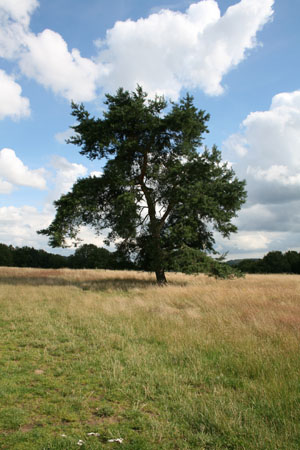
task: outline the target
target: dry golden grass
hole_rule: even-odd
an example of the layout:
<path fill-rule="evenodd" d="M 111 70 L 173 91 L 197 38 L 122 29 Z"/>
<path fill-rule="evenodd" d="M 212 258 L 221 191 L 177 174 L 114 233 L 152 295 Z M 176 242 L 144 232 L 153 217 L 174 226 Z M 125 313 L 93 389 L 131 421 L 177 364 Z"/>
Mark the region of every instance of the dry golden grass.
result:
<path fill-rule="evenodd" d="M 243 279 L 219 281 L 203 275 L 193 276 L 171 273 L 167 275 L 169 284 L 162 288 L 156 285 L 154 275 L 144 272 L 97 270 L 46 269 L 16 268 L 0 268 L 1 297 L 18 298 L 19 302 L 26 298 L 35 299 L 35 303 L 45 296 L 49 299 L 53 293 L 53 300 L 58 296 L 60 302 L 65 299 L 72 309 L 72 303 L 76 300 L 78 314 L 88 315 L 96 307 L 106 313 L 118 316 L 121 312 L 130 315 L 140 312 L 155 314 L 157 317 L 186 322 L 196 321 L 213 329 L 223 327 L 232 329 L 236 339 L 240 332 L 263 335 L 285 333 L 300 337 L 300 276 L 292 275 L 248 275 Z"/>
<path fill-rule="evenodd" d="M 5 332 L 9 369 L 13 369 L 20 359 L 17 345 L 24 345 L 27 357 L 33 365 L 32 371 L 42 371 L 41 379 L 49 376 L 48 384 L 62 380 L 56 391 L 67 389 L 63 367 L 67 364 L 71 371 L 72 386 L 86 409 L 94 398 L 105 398 L 117 413 L 105 421 L 88 413 L 83 417 L 78 413 L 69 413 L 80 432 L 97 431 L 88 427 L 97 422 L 103 433 L 128 433 L 128 449 L 168 449 L 206 448 L 215 449 L 296 449 L 300 438 L 298 418 L 299 394 L 297 390 L 299 371 L 300 303 L 300 275 L 248 275 L 244 279 L 217 281 L 204 275 L 192 276 L 171 273 L 167 275 L 169 285 L 158 288 L 153 274 L 121 271 L 85 270 L 53 270 L 0 268 L 0 314 L 12 337 Z M 49 396 L 46 410 L 52 427 L 66 427 L 68 422 L 58 425 L 57 412 L 51 417 L 52 400 Z M 34 436 L 34 418 L 20 423 L 20 430 L 28 429 L 28 435 Z M 36 448 L 28 438 L 23 447 L 14 441 L 14 448 Z M 59 443 L 45 448 L 71 448 Z M 136 422 L 131 426 L 134 416 L 142 428 L 135 432 Z M 105 448 L 104 443 L 86 448 Z M 98 384 L 99 377 L 103 380 L 100 394 Z M 38 408 L 29 402 L 34 412 L 38 415 Z M 14 336 L 19 344 L 12 344 Z M 69 428 L 58 428 L 64 432 Z"/>

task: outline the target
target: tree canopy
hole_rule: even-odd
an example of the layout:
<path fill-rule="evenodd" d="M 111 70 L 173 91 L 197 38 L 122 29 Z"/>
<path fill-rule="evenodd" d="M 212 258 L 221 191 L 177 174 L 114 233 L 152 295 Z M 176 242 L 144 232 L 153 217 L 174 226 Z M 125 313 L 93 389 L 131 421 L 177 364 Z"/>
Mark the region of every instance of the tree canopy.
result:
<path fill-rule="evenodd" d="M 73 128 L 75 133 L 68 142 L 80 146 L 80 153 L 92 160 L 104 160 L 103 174 L 100 178 L 92 176 L 78 180 L 70 191 L 55 202 L 56 216 L 48 228 L 38 232 L 48 236 L 51 247 L 66 246 L 68 239 L 75 240 L 81 225 L 91 225 L 98 234 L 109 228 L 107 242 L 114 242 L 119 250 L 131 255 L 145 268 L 155 272 L 158 283 L 166 283 L 165 272 L 172 253 L 175 257 L 182 248 L 208 252 L 214 252 L 214 229 L 226 237 L 237 230 L 232 220 L 246 199 L 245 182 L 238 180 L 232 168 L 222 161 L 221 153 L 215 146 L 210 150 L 203 146 L 203 136 L 208 132 L 207 123 L 210 115 L 195 107 L 192 96 L 188 94 L 177 103 L 166 101 L 162 96 L 151 100 L 139 85 L 134 93 L 119 88 L 115 95 L 106 95 L 106 109 L 100 118 L 92 117 L 82 104 L 72 103 L 72 113 L 77 123 Z"/>

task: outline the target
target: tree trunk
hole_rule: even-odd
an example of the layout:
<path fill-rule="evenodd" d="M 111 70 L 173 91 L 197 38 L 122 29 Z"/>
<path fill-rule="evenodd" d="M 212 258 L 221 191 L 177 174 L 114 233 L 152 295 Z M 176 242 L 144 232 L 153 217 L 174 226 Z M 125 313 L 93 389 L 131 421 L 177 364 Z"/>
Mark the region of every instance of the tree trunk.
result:
<path fill-rule="evenodd" d="M 151 196 L 151 190 L 145 185 L 144 180 L 147 168 L 147 152 L 144 156 L 143 166 L 141 169 L 140 182 L 141 188 L 146 200 L 148 208 L 148 212 L 150 219 L 150 228 L 153 241 L 152 255 L 153 267 L 155 272 L 158 285 L 162 286 L 167 284 L 167 280 L 165 276 L 165 273 L 163 265 L 163 257 L 160 239 L 160 232 L 162 224 L 156 217 L 155 206 L 155 202 Z"/>
<path fill-rule="evenodd" d="M 157 283 L 158 285 L 162 286 L 167 284 L 167 278 L 166 280 L 164 269 L 160 268 L 162 269 L 158 269 L 155 271 Z"/>
<path fill-rule="evenodd" d="M 156 274 L 156 278 L 158 285 L 162 286 L 167 284 L 163 262 L 163 252 L 161 246 L 159 233 L 156 232 L 153 238 L 153 263 L 155 274 Z"/>

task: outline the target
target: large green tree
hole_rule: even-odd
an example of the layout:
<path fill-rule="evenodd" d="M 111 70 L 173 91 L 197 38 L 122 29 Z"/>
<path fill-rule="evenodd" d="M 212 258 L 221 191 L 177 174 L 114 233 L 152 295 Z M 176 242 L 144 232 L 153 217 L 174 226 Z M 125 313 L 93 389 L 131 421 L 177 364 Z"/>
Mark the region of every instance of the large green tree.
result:
<path fill-rule="evenodd" d="M 214 239 L 212 231 L 216 230 L 226 237 L 237 230 L 232 221 L 246 198 L 245 182 L 237 179 L 233 170 L 221 160 L 221 155 L 215 146 L 210 150 L 202 146 L 203 136 L 208 132 L 207 123 L 209 116 L 206 112 L 195 107 L 191 95 L 186 95 L 179 103 L 167 102 L 162 96 L 150 100 L 140 86 L 131 93 L 120 88 L 115 95 L 106 95 L 106 109 L 101 118 L 92 117 L 82 104 L 72 103 L 72 114 L 78 123 L 73 127 L 75 134 L 68 142 L 81 147 L 80 153 L 92 160 L 105 160 L 102 177 L 87 177 L 77 181 L 71 191 L 55 202 L 56 216 L 48 228 L 39 232 L 50 237 L 49 243 L 54 247 L 66 245 L 66 238 L 76 239 L 80 225 L 91 225 L 98 233 L 109 228 L 108 241 L 117 243 L 119 247 L 144 262 L 144 267 L 155 272 L 158 284 L 166 283 L 165 272 L 169 256 L 184 247 L 208 252 L 213 251 Z"/>

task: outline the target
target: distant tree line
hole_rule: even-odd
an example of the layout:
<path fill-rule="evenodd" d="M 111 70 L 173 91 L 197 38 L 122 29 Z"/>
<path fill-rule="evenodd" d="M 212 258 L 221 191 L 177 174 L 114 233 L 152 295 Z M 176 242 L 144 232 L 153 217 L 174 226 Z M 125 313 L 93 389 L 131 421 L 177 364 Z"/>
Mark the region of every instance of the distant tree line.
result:
<path fill-rule="evenodd" d="M 49 253 L 44 250 L 37 250 L 32 247 L 27 246 L 21 247 L 16 247 L 0 244 L 0 266 L 26 267 L 37 268 L 50 268 L 99 269 L 122 270 L 134 270 L 153 271 L 146 254 L 139 254 L 134 263 L 129 257 L 127 252 L 124 252 L 121 245 L 116 251 L 111 252 L 104 248 L 98 247 L 92 244 L 85 244 L 76 249 L 75 253 L 69 256 L 65 256 Z M 222 258 L 214 259 L 202 252 L 184 247 L 180 251 L 174 252 L 170 255 L 166 265 L 166 269 L 171 272 L 198 273 L 204 273 L 217 278 L 227 278 L 231 276 L 240 276 L 243 274 L 238 270 L 221 261 Z"/>
<path fill-rule="evenodd" d="M 140 257 L 134 262 L 129 259 L 127 254 L 121 248 L 116 251 L 110 251 L 92 244 L 85 244 L 76 249 L 75 253 L 69 256 L 49 253 L 44 250 L 37 250 L 30 246 L 16 247 L 0 243 L 0 266 L 43 268 L 106 269 L 115 270 L 151 270 L 146 257 L 142 258 Z M 272 251 L 267 254 L 261 259 L 247 259 L 231 261 L 226 264 L 217 259 L 213 259 L 204 253 L 191 250 L 191 249 L 184 248 L 175 254 L 171 253 L 167 266 L 167 271 L 190 273 L 199 273 L 203 272 L 218 278 L 226 278 L 233 274 L 237 275 L 240 273 L 291 273 L 300 274 L 300 254 L 295 251 L 290 251 L 283 253 L 280 251 Z"/>
<path fill-rule="evenodd" d="M 272 251 L 268 253 L 261 259 L 244 259 L 240 261 L 232 262 L 232 265 L 240 270 L 245 273 L 285 273 L 300 274 L 300 253 L 291 250 L 284 253 L 280 251 Z"/>
<path fill-rule="evenodd" d="M 100 248 L 92 244 L 85 244 L 78 248 L 73 255 L 67 256 L 49 253 L 44 250 L 37 250 L 32 247 L 27 246 L 21 247 L 15 247 L 1 243 L 0 246 L 0 266 L 28 267 L 37 268 L 71 268 L 80 269 L 84 268 L 91 269 L 110 269 L 114 270 L 135 269 L 134 264 L 129 260 L 120 251 L 111 252 L 104 248 Z"/>

